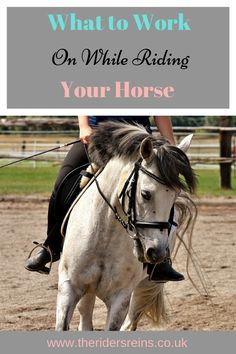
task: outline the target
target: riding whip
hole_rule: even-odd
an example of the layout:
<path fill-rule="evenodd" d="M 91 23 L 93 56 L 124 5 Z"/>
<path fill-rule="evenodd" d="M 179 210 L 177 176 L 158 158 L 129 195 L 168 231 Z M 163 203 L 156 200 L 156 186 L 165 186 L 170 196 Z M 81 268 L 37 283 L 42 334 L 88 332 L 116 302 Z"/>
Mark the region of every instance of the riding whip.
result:
<path fill-rule="evenodd" d="M 23 161 L 33 158 L 37 156 L 43 155 L 43 154 L 57 150 L 68 146 L 72 145 L 81 141 L 81 139 L 79 139 L 68 143 L 62 144 L 48 150 L 43 151 L 23 158 L 6 164 L 5 165 L 1 165 L 0 168 L 6 167 Z"/>

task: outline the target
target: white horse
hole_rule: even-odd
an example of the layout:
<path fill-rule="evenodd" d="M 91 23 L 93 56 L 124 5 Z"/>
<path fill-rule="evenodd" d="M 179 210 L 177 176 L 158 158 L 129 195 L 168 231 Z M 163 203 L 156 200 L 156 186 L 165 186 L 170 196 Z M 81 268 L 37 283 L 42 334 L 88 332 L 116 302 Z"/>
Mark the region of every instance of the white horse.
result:
<path fill-rule="evenodd" d="M 195 177 L 187 157 L 183 151 L 187 151 L 190 145 L 191 137 L 186 137 L 178 147 L 172 146 L 164 139 L 149 135 L 143 127 L 111 122 L 100 124 L 92 136 L 89 149 L 91 160 L 104 168 L 91 185 L 74 206 L 69 218 L 62 256 L 59 267 L 59 278 L 57 308 L 56 330 L 68 330 L 73 313 L 77 303 L 80 316 L 79 330 L 88 331 L 93 330 L 92 317 L 96 297 L 100 298 L 105 304 L 107 308 L 106 330 L 135 330 L 142 313 L 147 312 L 157 323 L 164 314 L 163 285 L 148 280 L 145 263 L 159 263 L 168 258 L 174 246 L 174 228 L 170 229 L 169 220 L 170 212 L 180 191 L 185 189 L 193 192 L 195 185 Z"/>

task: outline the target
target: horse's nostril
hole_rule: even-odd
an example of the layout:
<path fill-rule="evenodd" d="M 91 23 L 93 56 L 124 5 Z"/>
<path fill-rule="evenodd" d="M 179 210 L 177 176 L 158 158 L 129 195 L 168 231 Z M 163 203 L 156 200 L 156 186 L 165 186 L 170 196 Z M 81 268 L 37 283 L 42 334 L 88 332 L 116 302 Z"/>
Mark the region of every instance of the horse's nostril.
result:
<path fill-rule="evenodd" d="M 166 251 L 161 250 L 163 249 L 151 247 L 149 248 L 148 248 L 146 252 L 146 256 L 149 262 L 153 263 L 157 263 L 161 262 L 165 259 L 166 255 Z"/>

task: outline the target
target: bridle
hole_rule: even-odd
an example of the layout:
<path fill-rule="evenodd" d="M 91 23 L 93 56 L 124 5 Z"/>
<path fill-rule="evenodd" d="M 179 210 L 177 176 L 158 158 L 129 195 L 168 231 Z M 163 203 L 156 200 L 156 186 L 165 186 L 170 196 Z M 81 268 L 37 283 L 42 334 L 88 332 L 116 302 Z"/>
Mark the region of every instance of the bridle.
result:
<path fill-rule="evenodd" d="M 172 225 L 178 226 L 173 220 L 173 215 L 169 217 L 172 222 L 169 221 L 167 222 L 154 221 L 150 222 L 139 220 L 137 220 L 136 205 L 136 200 L 137 184 L 140 171 L 156 181 L 161 184 L 165 186 L 165 182 L 159 177 L 155 175 L 143 167 L 142 164 L 143 159 L 141 158 L 135 162 L 134 167 L 132 171 L 127 179 L 119 196 L 124 214 L 127 216 L 127 222 L 122 218 L 118 212 L 116 207 L 113 207 L 101 189 L 98 181 L 94 173 L 94 179 L 99 193 L 103 199 L 112 211 L 116 219 L 128 233 L 131 238 L 135 240 L 138 240 L 144 236 L 136 229 L 143 229 L 147 228 L 163 230 L 167 229 L 169 234 Z M 125 200 L 126 196 L 128 199 L 128 211 L 125 210 Z M 91 163 L 86 147 L 85 149 L 86 153 L 90 163 Z M 171 213 L 172 215 L 174 212 L 174 208 L 172 208 Z"/>
<path fill-rule="evenodd" d="M 137 220 L 136 205 L 137 184 L 140 171 L 156 181 L 161 184 L 165 186 L 165 182 L 159 177 L 155 175 L 143 167 L 142 164 L 143 159 L 141 157 L 135 164 L 133 169 L 130 175 L 126 181 L 122 190 L 119 196 L 121 198 L 121 202 L 123 211 L 127 217 L 128 220 L 127 225 L 129 232 L 135 232 L 136 235 L 141 235 L 137 232 L 137 228 L 146 229 L 144 228 L 158 229 L 162 231 L 166 229 L 170 230 L 172 225 L 169 221 L 167 222 L 153 221 L 149 222 L 147 221 Z M 128 209 L 126 213 L 125 209 L 125 199 L 126 195 L 128 199 Z"/>

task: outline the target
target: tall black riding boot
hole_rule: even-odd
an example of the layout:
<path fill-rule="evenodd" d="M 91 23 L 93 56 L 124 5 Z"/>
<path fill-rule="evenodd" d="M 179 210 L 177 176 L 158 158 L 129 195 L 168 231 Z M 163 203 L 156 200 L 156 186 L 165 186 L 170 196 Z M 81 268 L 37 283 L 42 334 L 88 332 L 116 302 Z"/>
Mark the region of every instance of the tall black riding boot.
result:
<path fill-rule="evenodd" d="M 148 264 L 147 271 L 149 275 L 149 280 L 159 282 L 176 281 L 180 281 L 184 280 L 184 276 L 180 273 L 174 270 L 170 261 L 166 261 L 159 264 Z"/>
<path fill-rule="evenodd" d="M 61 234 L 61 224 L 63 219 L 61 220 L 55 213 L 55 209 L 56 197 L 54 193 L 52 193 L 49 203 L 48 212 L 48 220 L 47 233 L 47 237 L 44 243 L 45 246 L 49 247 L 52 253 L 60 255 L 63 245 L 63 238 Z"/>
<path fill-rule="evenodd" d="M 47 238 L 44 243 L 40 246 L 41 248 L 36 254 L 31 256 L 26 260 L 25 264 L 25 268 L 30 271 L 33 271 L 45 274 L 49 274 L 50 268 L 46 268 L 46 264 L 50 262 L 54 262 L 60 259 L 60 254 L 62 250 L 63 243 L 63 239 L 61 235 L 60 230 L 61 224 L 57 222 L 55 215 L 55 197 L 53 193 L 49 201 L 48 213 L 48 223 Z"/>

